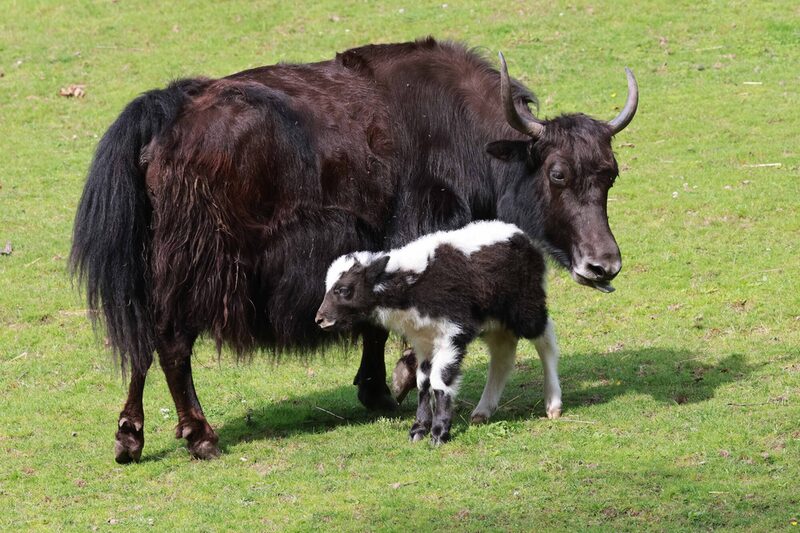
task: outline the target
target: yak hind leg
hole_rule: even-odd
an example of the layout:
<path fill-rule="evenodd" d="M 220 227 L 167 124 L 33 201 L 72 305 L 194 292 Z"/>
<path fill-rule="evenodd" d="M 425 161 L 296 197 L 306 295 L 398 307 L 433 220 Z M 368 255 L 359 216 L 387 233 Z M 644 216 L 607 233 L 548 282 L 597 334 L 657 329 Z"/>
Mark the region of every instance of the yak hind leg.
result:
<path fill-rule="evenodd" d="M 358 399 L 367 409 L 393 411 L 398 409 L 398 403 L 393 397 L 386 382 L 386 372 L 384 356 L 385 343 L 388 338 L 388 332 L 383 328 L 369 325 L 364 328 L 362 333 L 363 345 L 361 364 L 353 383 L 358 386 Z"/>
<path fill-rule="evenodd" d="M 160 338 L 158 345 L 159 360 L 175 404 L 178 417 L 178 423 L 176 427 L 176 439 L 186 438 L 190 454 L 196 459 L 212 459 L 219 456 L 218 437 L 207 421 L 197 397 L 193 382 L 191 366 L 191 356 L 192 348 L 196 335 L 176 335 Z"/>
<path fill-rule="evenodd" d="M 118 427 L 115 437 L 115 459 L 117 463 L 123 464 L 140 461 L 144 443 L 144 414 L 142 400 L 146 374 L 152 362 L 152 357 L 146 363 L 143 369 L 132 367 L 128 396 L 124 407 L 119 416 Z"/>

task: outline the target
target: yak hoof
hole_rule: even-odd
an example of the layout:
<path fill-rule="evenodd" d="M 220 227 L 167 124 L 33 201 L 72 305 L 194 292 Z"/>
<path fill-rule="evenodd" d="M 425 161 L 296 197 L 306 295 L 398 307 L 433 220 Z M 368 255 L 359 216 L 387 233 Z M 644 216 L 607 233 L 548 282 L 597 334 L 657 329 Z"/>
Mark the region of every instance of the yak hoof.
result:
<path fill-rule="evenodd" d="M 219 457 L 221 453 L 216 443 L 209 440 L 203 440 L 189 445 L 189 452 L 193 458 L 201 460 L 210 460 Z"/>
<path fill-rule="evenodd" d="M 395 411 L 399 409 L 399 405 L 392 395 L 388 387 L 385 383 L 378 383 L 377 387 L 371 386 L 363 383 L 359 383 L 358 396 L 359 401 L 369 410 L 388 411 Z"/>
<path fill-rule="evenodd" d="M 141 457 L 144 444 L 144 437 L 143 424 L 140 420 L 136 420 L 126 417 L 122 417 L 119 422 L 119 428 L 116 433 L 115 448 L 115 459 L 117 463 L 122 464 L 139 461 Z"/>

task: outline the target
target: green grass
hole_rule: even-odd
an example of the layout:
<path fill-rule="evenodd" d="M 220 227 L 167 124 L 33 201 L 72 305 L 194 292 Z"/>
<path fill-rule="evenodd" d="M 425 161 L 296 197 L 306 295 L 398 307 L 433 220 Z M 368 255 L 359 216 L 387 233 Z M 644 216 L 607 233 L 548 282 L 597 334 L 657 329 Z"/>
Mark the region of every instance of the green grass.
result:
<path fill-rule="evenodd" d="M 188 2 L 175 7 L 158 2 L 4 2 L 0 23 L 0 249 L 10 240 L 14 254 L 0 257 L 0 529 L 308 530 L 321 528 L 355 530 L 694 530 L 800 530 L 791 520 L 800 518 L 800 210 L 800 70 L 800 11 L 794 2 L 464 2 L 448 0 L 447 4 L 407 2 L 288 3 Z M 541 368 L 531 346 L 523 343 L 517 371 L 493 422 L 476 428 L 464 422 L 483 385 L 487 355 L 479 343 L 470 351 L 453 442 L 437 449 L 405 440 L 414 405 L 390 419 L 368 414 L 358 404 L 350 382 L 359 360 L 355 351 L 275 365 L 264 357 L 244 366 L 226 352 L 219 362 L 210 342 L 197 347 L 195 380 L 207 414 L 219 432 L 224 456 L 215 462 L 194 462 L 174 436 L 175 412 L 160 370 L 152 371 L 146 390 L 146 443 L 143 463 L 122 467 L 113 463 L 113 433 L 126 388 L 84 317 L 84 306 L 65 273 L 72 219 L 95 144 L 125 103 L 143 91 L 184 75 L 221 75 L 280 60 L 313 61 L 361 43 L 402 41 L 430 33 L 484 47 L 490 58 L 503 49 L 513 72 L 538 92 L 545 116 L 575 110 L 610 119 L 624 100 L 624 64 L 633 67 L 641 88 L 641 106 L 633 124 L 614 141 L 623 173 L 612 191 L 608 209 L 626 264 L 611 296 L 576 286 L 561 271 L 551 275 L 551 306 L 560 334 L 565 412 L 562 421 L 543 421 Z M 84 99 L 60 98 L 59 89 L 74 82 L 87 85 Z M 401 347 L 395 342 L 387 358 L 391 364 Z"/>

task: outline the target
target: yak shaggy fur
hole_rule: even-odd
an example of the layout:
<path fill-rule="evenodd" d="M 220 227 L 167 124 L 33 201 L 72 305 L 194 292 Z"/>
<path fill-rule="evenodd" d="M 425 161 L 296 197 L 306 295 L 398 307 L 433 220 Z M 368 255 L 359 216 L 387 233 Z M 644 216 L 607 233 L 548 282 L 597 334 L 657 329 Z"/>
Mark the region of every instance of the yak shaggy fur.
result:
<path fill-rule="evenodd" d="M 346 51 L 326 62 L 263 66 L 219 79 L 186 79 L 137 97 L 122 112 L 99 142 L 76 215 L 70 262 L 73 273 L 86 288 L 90 317 L 103 319 L 109 344 L 131 375 L 129 395 L 118 422 L 117 461 L 138 460 L 144 442 L 142 397 L 145 377 L 157 352 L 179 415 L 176 436 L 188 439 L 191 454 L 208 458 L 218 453 L 216 435 L 204 417 L 193 385 L 190 360 L 193 342 L 204 332 L 241 355 L 259 347 L 308 351 L 332 339 L 314 326 L 314 313 L 325 293 L 325 269 L 336 257 L 357 250 L 377 251 L 400 246 L 426 233 L 459 228 L 474 220 L 498 218 L 518 225 L 572 272 L 576 255 L 613 258 L 614 268 L 583 270 L 577 280 L 591 285 L 593 278 L 611 279 L 619 269 L 619 253 L 607 223 L 605 197 L 617 170 L 610 143 L 614 131 L 608 124 L 577 113 L 544 122 L 544 133 L 534 139 L 509 125 L 499 90 L 510 87 L 503 98 L 529 119 L 534 96 L 517 81 L 501 82 L 501 74 L 479 55 L 459 44 L 426 39 L 408 43 L 364 46 Z M 360 330 L 364 351 L 356 379 L 359 400 L 369 407 L 396 407 L 385 381 L 384 346 L 388 332 L 372 325 Z M 556 187 L 546 178 L 554 165 L 566 178 Z"/>

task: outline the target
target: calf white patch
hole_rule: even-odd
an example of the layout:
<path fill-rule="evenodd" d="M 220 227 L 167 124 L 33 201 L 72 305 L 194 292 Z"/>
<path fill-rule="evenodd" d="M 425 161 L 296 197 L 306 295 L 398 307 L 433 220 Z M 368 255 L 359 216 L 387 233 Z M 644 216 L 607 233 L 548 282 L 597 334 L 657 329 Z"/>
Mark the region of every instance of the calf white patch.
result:
<path fill-rule="evenodd" d="M 388 252 L 390 259 L 385 271 L 390 272 L 405 270 L 420 273 L 426 269 L 429 262 L 440 245 L 447 244 L 457 249 L 468 256 L 485 246 L 509 240 L 513 235 L 523 232 L 517 226 L 493 219 L 492 221 L 479 221 L 471 223 L 457 230 L 437 232 L 425 235 L 400 248 Z"/>
<path fill-rule="evenodd" d="M 425 270 L 440 245 L 448 244 L 468 256 L 486 246 L 506 241 L 516 234 L 524 232 L 517 226 L 497 220 L 473 222 L 459 229 L 450 231 L 441 231 L 425 235 L 400 248 L 385 252 L 373 252 L 361 251 L 343 255 L 333 261 L 326 274 L 326 292 L 330 290 L 337 280 L 357 262 L 366 266 L 375 260 L 388 254 L 390 258 L 386 268 L 387 273 L 400 270 L 421 273 Z M 381 292 L 383 287 L 379 284 L 374 290 Z"/>
<path fill-rule="evenodd" d="M 444 382 L 442 377 L 444 373 L 449 367 L 457 362 L 459 352 L 454 344 L 453 340 L 461 331 L 460 327 L 448 321 L 444 328 L 443 334 L 437 339 L 434 345 L 433 355 L 430 379 L 432 390 L 443 390 L 447 395 L 454 398 L 458 391 L 462 377 L 460 373 L 449 385 Z"/>
<path fill-rule="evenodd" d="M 460 377 L 448 386 L 442 380 L 442 372 L 457 360 L 458 353 L 453 343 L 453 339 L 461 332 L 461 328 L 456 324 L 444 318 L 433 318 L 421 314 L 416 308 L 398 309 L 380 307 L 375 310 L 374 317 L 376 321 L 388 329 L 404 336 L 413 346 L 419 362 L 426 360 L 431 361 L 430 383 L 433 389 L 442 390 L 451 395 L 456 394 L 460 381 Z M 418 366 L 418 386 L 422 385 L 421 380 L 425 379 Z"/>
<path fill-rule="evenodd" d="M 328 292 L 340 277 L 357 263 L 364 265 L 368 265 L 376 258 L 384 254 L 377 252 L 360 251 L 340 256 L 330 265 L 326 275 L 326 292 Z"/>

